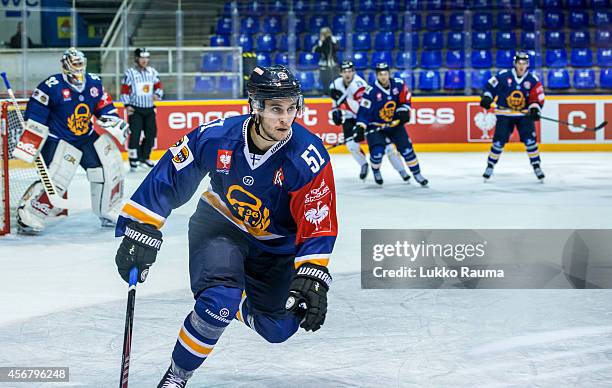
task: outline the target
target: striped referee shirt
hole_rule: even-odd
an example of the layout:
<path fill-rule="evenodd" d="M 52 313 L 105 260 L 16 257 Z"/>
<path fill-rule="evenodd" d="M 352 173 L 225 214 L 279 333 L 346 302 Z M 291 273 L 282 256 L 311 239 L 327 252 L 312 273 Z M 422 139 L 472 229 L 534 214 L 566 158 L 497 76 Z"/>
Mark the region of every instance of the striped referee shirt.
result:
<path fill-rule="evenodd" d="M 135 66 L 127 69 L 122 80 L 120 101 L 127 105 L 142 108 L 150 108 L 154 106 L 153 94 L 155 94 L 160 100 L 163 96 L 163 85 L 159 78 L 158 72 L 154 68 L 149 66 L 144 69 Z"/>

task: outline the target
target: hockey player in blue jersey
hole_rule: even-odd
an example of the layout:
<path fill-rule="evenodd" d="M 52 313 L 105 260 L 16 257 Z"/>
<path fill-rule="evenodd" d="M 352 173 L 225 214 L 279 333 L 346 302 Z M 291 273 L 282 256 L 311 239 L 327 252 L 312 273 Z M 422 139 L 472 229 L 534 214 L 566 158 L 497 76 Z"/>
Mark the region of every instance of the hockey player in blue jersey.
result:
<path fill-rule="evenodd" d="M 148 175 L 123 209 L 116 230 L 116 236 L 124 236 L 115 258 L 119 273 L 127 282 L 130 269 L 135 266 L 139 269 L 139 281 L 144 281 L 162 243 L 162 226 L 172 210 L 187 202 L 206 175 L 210 176 L 210 187 L 203 194 L 189 224 L 189 265 L 191 289 L 195 299 L 194 310 L 185 318 L 172 354 L 171 365 L 157 387 L 182 387 L 209 355 L 228 324 L 235 318 L 270 342 L 284 342 L 300 328 L 317 331 L 324 322 L 327 309 L 327 293 L 331 280 L 327 266 L 337 235 L 336 198 L 331 161 L 320 139 L 294 121 L 303 106 L 300 84 L 285 66 L 255 67 L 247 84 L 251 114 L 216 120 L 196 128 L 172 146 Z"/>
<path fill-rule="evenodd" d="M 357 125 L 365 131 L 370 153 L 370 160 L 375 182 L 382 185 L 383 181 L 380 168 L 385 151 L 390 153 L 393 149 L 387 145 L 387 138 L 393 143 L 406 162 L 416 181 L 423 186 L 427 186 L 428 180 L 421 174 L 419 164 L 410 139 L 404 126 L 410 119 L 411 94 L 404 82 L 399 78 L 391 78 L 388 64 L 379 62 L 376 66 L 376 79 L 375 84 L 368 87 L 362 98 L 357 116 Z M 404 170 L 403 178 L 407 181 L 410 177 Z M 356 128 L 355 132 L 360 129 Z"/>
<path fill-rule="evenodd" d="M 510 70 L 503 70 L 488 80 L 483 93 L 480 104 L 484 109 L 489 109 L 496 98 L 496 106 L 495 113 L 497 118 L 495 131 L 487 163 L 487 167 L 483 175 L 486 181 L 491 178 L 494 168 L 500 157 L 504 147 L 516 127 L 519 133 L 521 141 L 525 144 L 527 153 L 535 174 L 541 182 L 545 176 L 541 168 L 541 163 L 536 135 L 535 122 L 540 120 L 540 113 L 544 103 L 545 97 L 543 86 L 536 75 L 528 71 L 529 63 L 529 55 L 524 52 L 518 52 L 514 57 L 513 63 L 514 67 Z"/>
<path fill-rule="evenodd" d="M 49 175 L 59 195 L 65 193 L 79 165 L 85 169 L 91 186 L 91 203 L 93 211 L 100 219 L 103 226 L 114 226 L 119 213 L 123 192 L 123 163 L 120 152 L 112 140 L 110 134 L 123 143 L 128 135 L 128 125 L 119 118 L 111 97 L 103 88 L 101 80 L 97 75 L 86 72 L 86 59 L 83 53 L 72 48 L 64 53 L 61 59 L 62 73 L 52 75 L 36 87 L 27 105 L 25 115 L 26 127 L 12 155 L 27 162 L 33 162 L 39 154 L 49 168 Z M 18 207 L 17 217 L 19 232 L 35 234 L 43 231 L 47 217 L 57 215 L 62 211 L 51 204 L 39 180 L 31 185 L 23 196 Z M 100 136 L 94 131 L 91 120 L 94 115 L 106 132 Z"/>

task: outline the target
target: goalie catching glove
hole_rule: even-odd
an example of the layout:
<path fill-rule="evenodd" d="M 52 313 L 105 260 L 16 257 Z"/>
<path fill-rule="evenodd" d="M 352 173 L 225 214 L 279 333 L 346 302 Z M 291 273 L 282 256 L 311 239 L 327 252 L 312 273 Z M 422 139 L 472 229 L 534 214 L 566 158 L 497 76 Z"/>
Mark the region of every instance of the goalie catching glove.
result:
<path fill-rule="evenodd" d="M 313 332 L 319 329 L 323 324 L 325 320 L 327 309 L 327 295 L 332 279 L 327 268 L 319 265 L 306 263 L 302 265 L 298 268 L 290 286 L 288 299 L 286 305 L 287 311 L 294 311 L 302 319 L 300 327 L 304 328 L 307 331 L 312 330 Z"/>
<path fill-rule="evenodd" d="M 97 122 L 99 126 L 113 136 L 121 144 L 125 143 L 129 135 L 129 125 L 125 121 L 120 118 L 116 116 L 106 115 L 102 115 Z"/>
<path fill-rule="evenodd" d="M 152 225 L 136 222 L 132 222 L 126 226 L 123 239 L 118 249 L 115 260 L 118 268 L 118 272 L 125 281 L 129 283 L 129 276 L 130 270 L 134 267 L 138 267 L 138 282 L 144 282 L 148 274 L 148 270 L 156 260 L 156 256 L 162 244 L 162 233 Z"/>

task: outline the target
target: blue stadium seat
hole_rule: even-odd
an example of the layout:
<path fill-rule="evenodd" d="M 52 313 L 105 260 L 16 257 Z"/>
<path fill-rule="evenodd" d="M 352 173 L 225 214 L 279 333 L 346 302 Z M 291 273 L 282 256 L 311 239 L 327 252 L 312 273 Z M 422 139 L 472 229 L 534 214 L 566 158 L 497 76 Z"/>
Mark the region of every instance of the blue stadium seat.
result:
<path fill-rule="evenodd" d="M 546 47 L 550 49 L 555 48 L 565 48 L 565 33 L 562 31 L 550 30 L 545 31 L 545 43 Z"/>
<path fill-rule="evenodd" d="M 588 48 L 572 48 L 571 51 L 570 61 L 570 65 L 574 67 L 589 67 L 593 66 L 593 56 L 592 51 Z"/>
<path fill-rule="evenodd" d="M 260 52 L 271 52 L 276 51 L 276 39 L 274 35 L 268 34 L 261 34 L 257 39 L 257 51 Z"/>
<path fill-rule="evenodd" d="M 472 67 L 479 69 L 482 68 L 492 68 L 492 53 L 488 50 L 473 50 L 471 54 L 471 59 Z"/>
<path fill-rule="evenodd" d="M 439 31 L 445 29 L 445 18 L 443 13 L 439 12 L 435 12 L 427 14 L 426 19 L 425 26 L 427 30 L 432 31 Z"/>
<path fill-rule="evenodd" d="M 302 17 L 296 17 L 295 19 L 294 17 L 295 27 L 294 26 L 296 35 L 297 34 L 302 33 L 306 31 L 304 18 Z M 289 25 L 289 20 L 288 23 Z"/>
<path fill-rule="evenodd" d="M 596 89 L 595 80 L 595 74 L 593 69 L 575 69 L 573 77 L 573 84 L 574 88 L 579 89 Z"/>
<path fill-rule="evenodd" d="M 560 29 L 564 28 L 564 14 L 562 11 L 558 11 L 546 10 L 544 13 L 544 27 L 551 29 Z"/>
<path fill-rule="evenodd" d="M 538 68 L 542 67 L 543 63 L 541 53 L 537 53 L 533 50 L 527 50 L 530 60 L 530 65 L 532 69 L 534 68 Z"/>
<path fill-rule="evenodd" d="M 445 3 L 443 0 L 419 0 L 419 1 L 423 6 L 421 7 L 427 10 L 434 10 L 438 11 L 444 9 Z"/>
<path fill-rule="evenodd" d="M 302 15 L 311 11 L 310 2 L 307 0 L 295 0 L 294 3 L 293 8 L 294 6 L 294 12 L 297 14 L 302 14 Z"/>
<path fill-rule="evenodd" d="M 223 66 L 223 59 L 221 53 L 211 52 L 210 53 L 206 53 L 202 55 L 200 70 L 204 72 L 218 72 L 222 70 Z"/>
<path fill-rule="evenodd" d="M 357 70 L 363 70 L 368 68 L 368 54 L 365 52 L 355 52 L 354 51 L 352 60 Z"/>
<path fill-rule="evenodd" d="M 465 45 L 464 40 L 465 35 L 463 32 L 451 31 L 447 33 L 447 48 L 453 50 L 459 49 L 463 50 Z"/>
<path fill-rule="evenodd" d="M 393 32 L 384 32 L 383 31 L 376 33 L 375 39 L 374 50 L 391 50 L 395 49 L 395 37 Z"/>
<path fill-rule="evenodd" d="M 454 69 L 459 69 L 465 67 L 465 54 L 463 50 L 446 50 L 446 67 Z"/>
<path fill-rule="evenodd" d="M 420 46 L 419 45 L 419 34 L 415 32 L 414 32 L 410 34 L 406 33 L 401 33 L 400 31 L 398 45 L 400 49 L 404 50 L 408 50 L 410 49 L 414 50 L 418 50 Z M 407 47 L 409 42 L 411 45 L 411 47 Z M 409 37 L 407 36 L 410 35 Z"/>
<path fill-rule="evenodd" d="M 231 44 L 227 35 L 212 35 L 210 39 L 210 46 L 213 47 L 221 47 L 228 46 Z"/>
<path fill-rule="evenodd" d="M 608 47 L 612 47 L 612 34 L 610 30 L 597 30 L 596 33 L 595 43 L 597 47 L 608 48 Z"/>
<path fill-rule="evenodd" d="M 496 48 L 501 49 L 515 49 L 517 44 L 516 35 L 514 32 L 506 31 L 500 31 L 496 33 Z"/>
<path fill-rule="evenodd" d="M 221 16 L 223 17 L 218 18 L 216 26 L 216 34 L 225 35 L 230 35 L 232 32 L 232 19 L 229 17 L 225 17 Z"/>
<path fill-rule="evenodd" d="M 417 67 L 417 56 L 415 52 L 403 51 L 398 51 L 396 58 L 396 67 L 400 69 L 405 69 L 409 68 L 413 69 Z"/>
<path fill-rule="evenodd" d="M 352 39 L 353 49 L 357 51 L 369 51 L 371 48 L 371 38 L 369 33 L 365 32 L 363 32 L 359 33 L 353 34 Z"/>
<path fill-rule="evenodd" d="M 567 58 L 567 54 L 565 49 L 551 49 L 546 51 L 546 66 L 558 68 L 562 67 L 566 67 L 568 64 Z"/>
<path fill-rule="evenodd" d="M 244 53 L 245 52 L 252 52 L 254 46 L 252 36 L 249 34 L 241 34 L 238 39 L 238 45 L 242 47 Z"/>
<path fill-rule="evenodd" d="M 440 89 L 440 76 L 438 71 L 428 70 L 430 71 L 421 71 L 419 75 L 419 89 L 429 91 L 436 91 Z"/>
<path fill-rule="evenodd" d="M 578 10 L 572 10 L 569 14 L 569 20 L 568 24 L 571 29 L 589 29 L 589 16 L 586 11 Z"/>
<path fill-rule="evenodd" d="M 389 51 L 374 51 L 371 58 L 371 68 L 375 68 L 376 64 L 379 63 L 383 62 L 387 63 L 390 67 L 394 67 L 392 53 Z"/>
<path fill-rule="evenodd" d="M 317 86 L 315 78 L 315 71 L 301 71 L 297 73 L 297 77 L 301 85 L 302 90 L 306 93 L 310 93 L 316 90 Z"/>
<path fill-rule="evenodd" d="M 332 24 L 332 29 L 333 33 L 345 33 L 347 30 L 347 19 L 345 14 L 338 14 L 333 17 Z"/>
<path fill-rule="evenodd" d="M 247 3 L 241 4 L 239 5 L 241 13 L 248 15 L 259 15 L 263 14 L 264 11 L 265 13 L 265 4 L 261 1 L 254 0 Z"/>
<path fill-rule="evenodd" d="M 488 49 L 492 48 L 492 34 L 489 32 L 472 32 L 472 48 L 479 49 Z"/>
<path fill-rule="evenodd" d="M 597 52 L 597 62 L 598 66 L 603 67 L 612 67 L 612 49 L 608 48 L 599 48 Z"/>
<path fill-rule="evenodd" d="M 496 55 L 496 67 L 502 69 L 504 69 L 511 68 L 513 64 L 513 58 L 515 53 L 514 50 L 497 50 Z"/>
<path fill-rule="evenodd" d="M 442 56 L 441 51 L 437 50 L 423 50 L 421 53 L 421 67 L 425 69 L 437 69 L 441 67 L 442 63 Z"/>
<path fill-rule="evenodd" d="M 409 70 L 405 70 L 401 71 L 396 71 L 393 75 L 395 78 L 399 78 L 403 80 L 406 84 L 409 89 L 410 90 L 414 90 L 415 86 L 415 79 L 413 71 Z"/>
<path fill-rule="evenodd" d="M 463 90 L 465 87 L 465 74 L 464 70 L 449 70 L 445 72 L 444 81 L 444 89 L 449 90 Z"/>
<path fill-rule="evenodd" d="M 195 79 L 193 91 L 195 93 L 209 93 L 213 92 L 217 90 L 217 81 L 216 77 L 204 76 L 196 76 Z"/>
<path fill-rule="evenodd" d="M 303 44 L 302 46 L 304 50 L 312 50 L 313 47 L 318 44 L 319 40 L 319 34 L 312 34 L 306 33 L 308 34 L 304 34 L 303 40 Z"/>
<path fill-rule="evenodd" d="M 272 62 L 271 58 L 269 53 L 257 53 L 256 58 L 256 62 L 258 66 L 267 67 L 271 66 Z"/>
<path fill-rule="evenodd" d="M 536 8 L 538 0 L 521 0 L 521 9 L 527 9 L 531 10 Z"/>
<path fill-rule="evenodd" d="M 378 11 L 378 8 L 375 0 L 360 0 L 359 3 L 359 9 L 361 12 L 365 12 L 374 13 Z"/>
<path fill-rule="evenodd" d="M 579 9 L 585 9 L 586 7 L 586 0 L 567 0 L 567 6 L 568 8 Z"/>
<path fill-rule="evenodd" d="M 354 1 L 352 0 L 338 0 L 336 3 L 336 11 L 341 12 L 354 11 L 355 9 Z"/>
<path fill-rule="evenodd" d="M 590 34 L 588 31 L 572 31 L 570 34 L 570 47 L 590 47 L 591 43 Z"/>
<path fill-rule="evenodd" d="M 240 33 L 247 34 L 255 34 L 259 32 L 259 21 L 256 17 L 250 16 L 247 17 L 242 19 L 241 22 Z"/>
<path fill-rule="evenodd" d="M 535 32 L 531 32 L 523 31 L 521 33 L 521 47 L 524 49 L 534 49 L 535 47 Z"/>
<path fill-rule="evenodd" d="M 268 12 L 271 13 L 276 13 L 280 14 L 285 13 L 288 11 L 288 6 L 286 1 L 280 0 L 275 0 L 268 5 Z"/>
<path fill-rule="evenodd" d="M 521 16 L 521 29 L 531 31 L 535 29 L 535 25 L 536 19 L 535 14 L 531 12 L 523 12 Z"/>
<path fill-rule="evenodd" d="M 548 9 L 561 9 L 563 5 L 563 2 L 560 0 L 543 0 L 543 8 Z"/>
<path fill-rule="evenodd" d="M 299 54 L 297 64 L 297 68 L 301 70 L 313 70 L 318 68 L 318 64 L 319 56 L 318 54 L 306 51 L 304 51 Z"/>
<path fill-rule="evenodd" d="M 443 37 L 441 32 L 437 31 L 435 32 L 425 32 L 423 35 L 423 48 L 432 50 L 437 49 L 442 49 L 444 45 L 443 42 Z"/>
<path fill-rule="evenodd" d="M 335 37 L 338 44 L 339 52 L 345 50 L 346 46 L 346 35 L 342 34 L 338 35 L 335 36 Z"/>
<path fill-rule="evenodd" d="M 514 9 L 518 7 L 517 1 L 515 0 L 497 0 L 495 9 L 496 8 L 501 11 L 505 9 L 510 10 Z"/>
<path fill-rule="evenodd" d="M 409 23 L 410 25 L 411 31 L 420 31 L 422 28 L 422 17 L 420 13 L 411 13 L 410 15 L 410 19 Z M 406 22 L 403 18 L 401 28 L 403 28 L 405 22 Z"/>
<path fill-rule="evenodd" d="M 497 28 L 500 30 L 512 30 L 517 27 L 516 26 L 516 15 L 513 13 L 503 12 L 499 12 L 497 15 Z"/>
<path fill-rule="evenodd" d="M 316 11 L 319 12 L 328 13 L 326 12 L 331 12 L 335 9 L 335 5 L 329 0 L 318 0 L 316 3 Z"/>
<path fill-rule="evenodd" d="M 493 27 L 493 14 L 489 12 L 477 12 L 473 14 L 472 23 L 472 29 L 478 31 L 485 31 L 489 32 Z"/>
<path fill-rule="evenodd" d="M 401 0 L 382 0 L 378 2 L 380 3 L 380 9 L 384 12 L 389 12 L 394 13 L 399 12 L 403 10 L 403 1 Z"/>
<path fill-rule="evenodd" d="M 612 89 L 612 68 L 605 68 L 600 70 L 600 87 L 606 89 Z"/>
<path fill-rule="evenodd" d="M 609 4 L 609 0 L 593 0 L 591 1 L 593 9 L 608 9 L 610 5 Z"/>
<path fill-rule="evenodd" d="M 371 85 L 375 83 L 376 79 L 376 76 L 374 71 L 368 71 L 367 74 L 367 83 Z"/>
<path fill-rule="evenodd" d="M 354 28 L 356 32 L 368 32 L 374 30 L 375 22 L 374 16 L 370 14 L 357 14 L 354 24 Z"/>
<path fill-rule="evenodd" d="M 555 69 L 549 71 L 548 76 L 547 87 L 550 89 L 566 89 L 570 88 L 570 79 L 568 71 L 565 69 Z"/>
<path fill-rule="evenodd" d="M 233 90 L 234 85 L 236 85 L 237 89 L 240 90 L 239 87 L 239 80 L 235 77 L 237 76 L 221 76 L 220 78 L 219 76 L 218 87 L 218 91 L 225 94 L 231 93 Z"/>
<path fill-rule="evenodd" d="M 264 17 L 263 28 L 263 32 L 266 33 L 271 34 L 275 34 L 280 32 L 283 30 L 282 19 L 278 16 L 272 15 L 270 15 L 265 18 Z"/>
<path fill-rule="evenodd" d="M 395 31 L 399 28 L 398 18 L 396 14 L 380 14 L 378 18 L 378 29 L 384 31 Z"/>
<path fill-rule="evenodd" d="M 456 31 L 464 31 L 465 21 L 464 13 L 462 12 L 455 12 L 450 14 L 449 19 L 449 26 L 451 30 Z"/>
<path fill-rule="evenodd" d="M 279 34 L 279 40 L 278 49 L 281 51 L 289 51 L 288 39 L 288 35 L 286 34 Z M 300 40 L 296 37 L 295 42 L 295 49 L 298 50 L 301 48 Z M 310 50 L 313 47 L 309 47 Z"/>
<path fill-rule="evenodd" d="M 276 64 L 288 66 L 289 61 L 288 54 L 285 52 L 278 52 L 275 56 L 274 60 L 274 64 Z"/>
<path fill-rule="evenodd" d="M 473 0 L 472 4 L 472 8 L 477 9 L 492 9 L 493 5 L 492 1 L 490 0 Z"/>
<path fill-rule="evenodd" d="M 471 74 L 471 85 L 472 89 L 480 90 L 484 89 L 484 87 L 486 83 L 491 77 L 491 71 L 489 70 L 473 70 Z"/>
<path fill-rule="evenodd" d="M 308 30 L 312 33 L 319 33 L 319 32 L 322 27 L 329 26 L 329 21 L 326 15 L 315 14 L 310 17 L 308 26 Z"/>
<path fill-rule="evenodd" d="M 595 26 L 609 29 L 609 27 L 611 23 L 611 19 L 610 12 L 606 10 L 599 10 L 594 12 L 594 22 Z"/>

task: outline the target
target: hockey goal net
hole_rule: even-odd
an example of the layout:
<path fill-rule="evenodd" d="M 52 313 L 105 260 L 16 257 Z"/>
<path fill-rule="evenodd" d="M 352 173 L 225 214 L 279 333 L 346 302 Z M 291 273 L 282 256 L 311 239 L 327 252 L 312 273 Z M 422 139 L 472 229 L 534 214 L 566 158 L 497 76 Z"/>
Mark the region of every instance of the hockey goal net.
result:
<path fill-rule="evenodd" d="M 11 222 L 14 218 L 15 211 L 21 197 L 30 185 L 39 179 L 34 165 L 12 158 L 12 152 L 18 141 L 23 131 L 17 115 L 15 106 L 9 100 L 0 100 L 0 235 L 5 234 L 10 232 Z M 23 115 L 25 111 L 27 100 L 18 100 L 19 109 Z"/>

